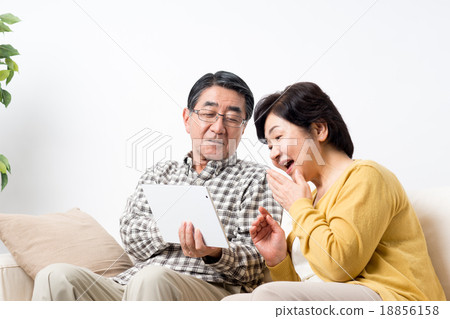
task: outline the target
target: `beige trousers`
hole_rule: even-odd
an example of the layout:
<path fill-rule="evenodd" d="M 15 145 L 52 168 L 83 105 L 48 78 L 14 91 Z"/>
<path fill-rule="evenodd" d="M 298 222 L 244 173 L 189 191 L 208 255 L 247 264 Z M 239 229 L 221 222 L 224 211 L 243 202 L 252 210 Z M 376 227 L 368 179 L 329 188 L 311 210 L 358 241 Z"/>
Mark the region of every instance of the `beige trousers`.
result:
<path fill-rule="evenodd" d="M 352 284 L 327 282 L 285 282 L 284 281 L 267 283 L 258 287 L 251 293 L 236 294 L 224 298 L 223 301 L 311 301 L 382 301 L 381 297 L 374 291 L 364 286 Z"/>
<path fill-rule="evenodd" d="M 103 277 L 94 273 L 88 269 L 68 264 L 53 264 L 41 270 L 36 277 L 32 300 L 97 301 L 117 301 L 122 300 L 185 301 L 194 300 L 198 301 L 219 300 L 230 294 L 222 285 L 209 283 L 191 276 L 178 273 L 168 268 L 157 266 L 147 266 L 137 273 L 126 286 L 121 285 L 109 278 Z"/>

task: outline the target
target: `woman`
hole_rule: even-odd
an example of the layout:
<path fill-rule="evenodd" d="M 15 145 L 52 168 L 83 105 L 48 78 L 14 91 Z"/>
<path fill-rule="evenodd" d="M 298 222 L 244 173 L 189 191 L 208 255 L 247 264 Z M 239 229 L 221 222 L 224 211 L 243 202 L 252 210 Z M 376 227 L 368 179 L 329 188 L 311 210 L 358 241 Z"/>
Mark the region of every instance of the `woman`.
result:
<path fill-rule="evenodd" d="M 253 242 L 264 258 L 274 281 L 260 286 L 251 293 L 229 296 L 225 300 L 445 300 L 445 296 L 428 255 L 425 239 L 418 220 L 404 190 L 394 174 L 375 162 L 364 160 L 352 160 L 353 144 L 347 128 L 340 114 L 328 96 L 316 84 L 304 82 L 287 87 L 283 92 L 270 95 L 259 102 L 254 113 L 258 138 L 267 142 L 273 164 L 287 173 L 292 180 L 273 170 L 268 171 L 267 179 L 274 197 L 289 213 L 293 220 L 293 228 L 287 239 L 282 229 L 264 208 L 260 207 L 261 215 L 254 221 L 250 231 Z M 323 282 L 304 282 L 297 274 L 291 261 L 292 243 L 299 237 L 302 252 L 312 269 Z M 311 182 L 317 187 L 312 194 L 307 182 Z"/>

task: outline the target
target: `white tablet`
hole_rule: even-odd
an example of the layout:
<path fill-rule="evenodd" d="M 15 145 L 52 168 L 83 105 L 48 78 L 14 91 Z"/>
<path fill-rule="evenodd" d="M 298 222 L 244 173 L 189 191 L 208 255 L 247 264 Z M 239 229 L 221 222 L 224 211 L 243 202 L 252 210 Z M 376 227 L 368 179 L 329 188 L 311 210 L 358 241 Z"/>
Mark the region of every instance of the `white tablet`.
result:
<path fill-rule="evenodd" d="M 193 226 L 201 231 L 206 246 L 214 247 L 229 248 L 229 243 L 209 193 L 205 186 L 183 185 L 163 185 L 159 184 L 153 185 L 144 185 L 142 187 L 153 214 L 155 220 L 163 238 L 166 242 L 175 243 L 180 243 L 178 233 L 179 228 L 185 220 L 192 222 Z"/>

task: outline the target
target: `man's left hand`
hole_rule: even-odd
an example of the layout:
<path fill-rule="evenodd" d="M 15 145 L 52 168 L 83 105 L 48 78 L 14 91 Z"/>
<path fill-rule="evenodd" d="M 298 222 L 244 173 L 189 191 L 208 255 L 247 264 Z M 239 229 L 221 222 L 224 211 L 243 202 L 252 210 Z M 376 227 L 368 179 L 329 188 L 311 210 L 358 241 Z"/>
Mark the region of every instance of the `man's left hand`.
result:
<path fill-rule="evenodd" d="M 192 222 L 184 222 L 179 229 L 179 237 L 182 250 L 185 256 L 190 257 L 197 258 L 209 256 L 218 259 L 221 257 L 222 252 L 222 248 L 213 247 L 209 247 L 204 244 L 203 237 L 199 229 L 194 229 Z"/>

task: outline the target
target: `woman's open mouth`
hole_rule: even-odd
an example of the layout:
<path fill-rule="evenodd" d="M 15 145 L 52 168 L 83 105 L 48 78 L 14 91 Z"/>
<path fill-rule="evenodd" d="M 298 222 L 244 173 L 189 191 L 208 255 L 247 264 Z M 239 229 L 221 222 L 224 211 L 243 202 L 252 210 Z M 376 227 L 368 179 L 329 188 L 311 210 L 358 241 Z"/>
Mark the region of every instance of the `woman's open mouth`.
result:
<path fill-rule="evenodd" d="M 286 172 L 289 176 L 290 174 L 291 173 L 294 166 L 294 162 L 295 164 L 294 160 L 288 160 L 285 164 L 284 166 L 286 167 Z"/>

